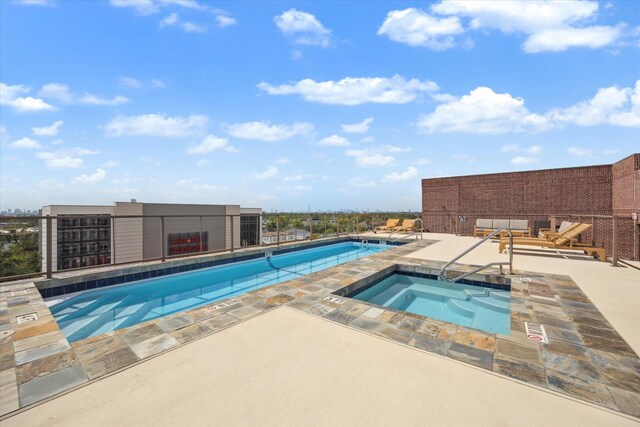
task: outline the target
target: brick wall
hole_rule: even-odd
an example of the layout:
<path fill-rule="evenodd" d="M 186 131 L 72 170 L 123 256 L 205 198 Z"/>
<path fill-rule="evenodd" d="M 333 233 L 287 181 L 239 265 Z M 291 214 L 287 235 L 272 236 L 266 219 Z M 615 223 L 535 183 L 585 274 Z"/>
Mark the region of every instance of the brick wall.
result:
<path fill-rule="evenodd" d="M 430 231 L 464 234 L 472 234 L 476 218 L 497 218 L 528 219 L 534 229 L 552 217 L 557 217 L 557 226 L 562 219 L 592 223 L 594 228 L 581 236 L 584 241 L 605 247 L 610 255 L 612 248 L 612 220 L 604 218 L 594 219 L 589 215 L 620 215 L 619 246 L 620 256 L 629 259 L 638 259 L 639 248 L 638 225 L 630 219 L 631 212 L 640 212 L 640 154 L 634 154 L 613 165 L 606 165 L 518 172 L 429 179 L 422 179 L 422 206 L 424 227 Z M 458 220 L 460 215 L 465 216 L 465 221 Z"/>

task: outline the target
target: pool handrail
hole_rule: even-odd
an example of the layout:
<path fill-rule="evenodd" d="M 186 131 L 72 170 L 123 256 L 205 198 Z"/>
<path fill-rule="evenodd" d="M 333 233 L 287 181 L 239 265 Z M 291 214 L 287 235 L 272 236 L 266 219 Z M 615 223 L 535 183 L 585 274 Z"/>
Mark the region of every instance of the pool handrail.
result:
<path fill-rule="evenodd" d="M 438 280 L 445 281 L 452 283 L 492 266 L 500 266 L 500 274 L 503 274 L 502 265 L 509 265 L 509 274 L 513 275 L 513 247 L 512 249 L 513 236 L 512 232 L 507 226 L 496 230 L 450 260 L 442 267 L 438 276 Z M 492 262 L 479 267 L 471 271 L 450 279 L 446 277 L 446 269 L 457 260 L 461 258 L 486 241 L 505 230 L 509 236 L 509 262 Z"/>

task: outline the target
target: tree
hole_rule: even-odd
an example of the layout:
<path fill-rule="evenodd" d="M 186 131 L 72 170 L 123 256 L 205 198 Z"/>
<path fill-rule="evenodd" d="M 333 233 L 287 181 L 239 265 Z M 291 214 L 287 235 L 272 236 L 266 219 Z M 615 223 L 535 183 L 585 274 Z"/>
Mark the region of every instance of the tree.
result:
<path fill-rule="evenodd" d="M 19 233 L 14 229 L 7 235 L 3 235 L 2 246 L 6 246 L 6 250 L 0 253 L 0 277 L 41 272 L 41 259 L 38 246 L 38 238 L 37 234 L 29 233 Z"/>

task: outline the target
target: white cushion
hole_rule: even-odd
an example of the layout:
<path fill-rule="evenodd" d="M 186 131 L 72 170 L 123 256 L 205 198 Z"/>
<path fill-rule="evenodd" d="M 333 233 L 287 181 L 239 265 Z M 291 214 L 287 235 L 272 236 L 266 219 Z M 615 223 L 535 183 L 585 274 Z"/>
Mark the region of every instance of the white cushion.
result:
<path fill-rule="evenodd" d="M 560 226 L 558 230 L 558 232 L 562 232 L 568 228 L 572 223 L 572 222 L 567 221 L 563 221 Z"/>
<path fill-rule="evenodd" d="M 524 230 L 524 231 L 528 230 L 528 220 L 510 220 L 510 228 L 514 230 Z"/>
<path fill-rule="evenodd" d="M 476 226 L 477 228 L 490 229 L 494 226 L 492 224 L 493 220 L 491 219 L 477 219 L 476 222 Z"/>
<path fill-rule="evenodd" d="M 493 227 L 494 229 L 505 228 L 509 228 L 510 224 L 508 223 L 511 222 L 507 219 L 494 219 L 493 222 Z"/>

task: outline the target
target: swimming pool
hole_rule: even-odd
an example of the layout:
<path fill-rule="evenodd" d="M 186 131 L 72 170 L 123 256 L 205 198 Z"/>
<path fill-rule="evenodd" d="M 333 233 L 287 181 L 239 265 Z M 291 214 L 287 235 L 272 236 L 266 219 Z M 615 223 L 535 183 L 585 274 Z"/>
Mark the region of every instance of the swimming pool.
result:
<path fill-rule="evenodd" d="M 65 337 L 71 342 L 127 327 L 161 317 L 209 304 L 213 302 L 286 281 L 389 249 L 391 246 L 345 242 L 263 258 L 162 277 L 144 280 L 129 284 L 71 294 L 70 298 L 54 302 L 50 309 Z"/>
<path fill-rule="evenodd" d="M 351 295 L 352 298 L 395 309 L 409 312 L 494 333 L 510 335 L 510 291 L 493 289 L 483 287 L 457 283 L 453 283 L 396 273 L 363 290 Z"/>

